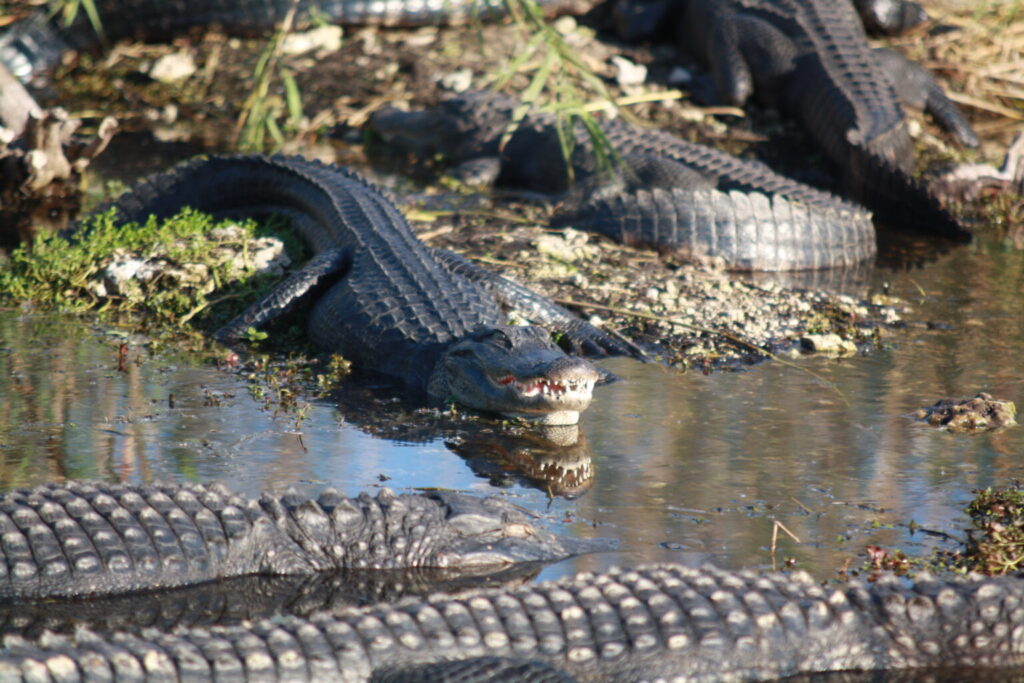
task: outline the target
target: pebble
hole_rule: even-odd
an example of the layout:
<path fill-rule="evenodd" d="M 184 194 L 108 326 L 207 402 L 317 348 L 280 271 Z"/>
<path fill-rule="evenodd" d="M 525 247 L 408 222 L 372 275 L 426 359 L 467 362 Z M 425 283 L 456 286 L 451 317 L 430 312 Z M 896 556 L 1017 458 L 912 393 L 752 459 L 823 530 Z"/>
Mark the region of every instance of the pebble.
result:
<path fill-rule="evenodd" d="M 472 85 L 473 74 L 471 69 L 467 68 L 451 72 L 441 77 L 438 82 L 441 87 L 456 93 L 462 93 L 469 89 Z"/>
<path fill-rule="evenodd" d="M 805 350 L 822 353 L 833 353 L 841 355 L 849 355 L 856 354 L 857 348 L 853 342 L 842 338 L 837 334 L 833 333 L 828 333 L 824 334 L 808 334 L 801 337 L 800 341 L 802 346 Z"/>
<path fill-rule="evenodd" d="M 341 27 L 336 25 L 326 25 L 303 32 L 288 34 L 282 44 L 282 53 L 289 55 L 297 55 L 315 51 L 326 51 L 335 52 L 341 49 L 342 45 L 343 31 Z"/>
<path fill-rule="evenodd" d="M 161 83 L 172 83 L 182 81 L 190 77 L 196 72 L 197 68 L 195 61 L 191 54 L 187 50 L 164 55 L 155 60 L 148 73 L 151 78 Z"/>
<path fill-rule="evenodd" d="M 633 62 L 626 58 L 616 54 L 609 59 L 616 71 L 616 82 L 622 87 L 638 86 L 644 83 L 647 77 L 647 67 Z"/>

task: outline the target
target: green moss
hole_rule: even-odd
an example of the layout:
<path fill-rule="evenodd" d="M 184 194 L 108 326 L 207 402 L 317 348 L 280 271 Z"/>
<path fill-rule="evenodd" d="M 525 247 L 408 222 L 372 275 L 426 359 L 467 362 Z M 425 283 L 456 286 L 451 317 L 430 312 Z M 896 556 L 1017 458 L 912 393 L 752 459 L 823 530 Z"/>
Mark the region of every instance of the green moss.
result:
<path fill-rule="evenodd" d="M 283 235 L 281 222 L 259 225 L 255 222 L 218 221 L 205 214 L 188 209 L 163 222 L 152 218 L 144 224 L 118 224 L 112 212 L 88 217 L 72 241 L 56 234 L 41 235 L 32 245 L 15 249 L 0 276 L 0 300 L 10 305 L 30 305 L 40 309 L 76 312 L 96 311 L 103 315 L 135 315 L 146 325 L 155 324 L 164 331 L 195 333 L 192 322 L 203 328 L 228 321 L 277 278 L 256 275 L 249 259 L 256 239 L 269 233 Z M 108 277 L 109 268 L 118 262 L 139 265 L 150 274 L 145 277 L 134 277 L 114 282 Z M 294 237 L 286 239 L 286 251 L 302 253 Z"/>

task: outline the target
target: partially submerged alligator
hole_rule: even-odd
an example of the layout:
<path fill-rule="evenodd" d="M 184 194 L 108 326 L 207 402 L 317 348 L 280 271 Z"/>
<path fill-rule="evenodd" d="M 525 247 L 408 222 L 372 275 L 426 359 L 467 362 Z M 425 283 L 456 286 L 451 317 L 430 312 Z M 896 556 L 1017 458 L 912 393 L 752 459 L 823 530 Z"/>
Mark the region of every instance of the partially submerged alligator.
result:
<path fill-rule="evenodd" d="M 593 388 L 602 375 L 585 359 L 566 355 L 543 327 L 506 325 L 506 309 L 515 309 L 521 318 L 547 327 L 578 352 L 644 356 L 637 347 L 613 337 L 524 287 L 484 270 L 454 254 L 430 249 L 417 239 L 393 203 L 361 178 L 346 170 L 295 157 L 236 156 L 195 160 L 140 183 L 112 205 L 124 221 L 145 221 L 148 216 L 169 217 L 185 206 L 219 215 L 278 213 L 291 219 L 293 227 L 317 253 L 311 262 L 217 334 L 226 342 L 240 337 L 248 327 L 263 324 L 305 296 L 321 290 L 307 324 L 315 343 L 342 354 L 362 368 L 384 374 L 438 401 L 454 400 L 467 407 L 552 424 L 574 424 L 590 403 Z"/>
<path fill-rule="evenodd" d="M 606 547 L 607 543 L 559 537 L 535 524 L 528 512 L 502 499 L 449 492 L 397 495 L 385 488 L 378 495 L 349 498 L 330 488 L 312 500 L 291 492 L 279 497 L 264 494 L 260 499 L 245 499 L 221 487 L 195 484 L 148 486 L 71 482 L 15 491 L 0 496 L 0 601 L 83 598 L 176 587 L 247 575 L 304 575 L 346 568 L 379 569 L 424 568 L 473 569 L 531 562 L 547 562 Z"/>
<path fill-rule="evenodd" d="M 752 94 L 797 116 L 818 145 L 844 176 L 846 192 L 872 209 L 880 220 L 959 240 L 969 239 L 969 235 L 924 186 L 913 179 L 914 151 L 900 99 L 925 108 L 966 146 L 977 146 L 978 140 L 968 122 L 926 71 L 891 51 L 872 51 L 850 0 L 687 0 L 681 4 L 676 22 L 680 44 L 709 65 L 721 100 L 742 105 Z M 878 2 L 863 3 L 882 12 Z"/>
<path fill-rule="evenodd" d="M 1016 578 L 942 581 L 926 575 L 910 587 L 895 578 L 825 588 L 803 573 L 788 575 L 664 565 L 581 574 L 564 580 L 508 590 L 478 591 L 452 597 L 435 596 L 400 603 L 222 627 L 182 629 L 170 634 L 151 629 L 102 635 L 81 629 L 72 636 L 45 635 L 35 641 L 8 635 L 0 660 L 0 678 L 6 681 L 143 680 L 435 681 L 440 680 L 626 681 L 674 681 L 771 680 L 786 676 L 827 672 L 929 669 L 929 675 L 956 667 L 960 676 L 995 679 L 1024 663 L 1024 582 Z"/>
<path fill-rule="evenodd" d="M 876 251 L 875 234 L 869 213 L 860 207 L 780 175 L 758 162 L 746 161 L 659 131 L 638 128 L 618 120 L 600 122 L 603 132 L 624 163 L 619 178 L 611 180 L 595 172 L 593 147 L 588 134 L 578 129 L 572 163 L 576 178 L 591 179 L 569 199 L 554 222 L 603 233 L 621 241 L 678 251 L 691 258 L 720 257 L 731 269 L 768 271 L 818 269 L 852 265 L 872 257 Z M 519 102 L 501 94 L 476 91 L 450 96 L 433 110 L 405 112 L 391 108 L 375 112 L 369 125 L 388 142 L 427 158 L 438 152 L 454 163 L 489 157 L 502 158 L 499 182 L 543 192 L 565 191 L 568 175 L 554 118 L 537 113 L 520 122 L 502 148 L 498 149 Z"/>

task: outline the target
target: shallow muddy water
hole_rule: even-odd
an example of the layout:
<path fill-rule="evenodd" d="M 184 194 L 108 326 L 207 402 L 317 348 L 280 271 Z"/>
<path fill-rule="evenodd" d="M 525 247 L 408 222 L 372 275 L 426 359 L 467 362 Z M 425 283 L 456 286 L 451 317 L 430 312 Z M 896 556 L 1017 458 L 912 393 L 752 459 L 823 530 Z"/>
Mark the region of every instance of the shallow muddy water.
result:
<path fill-rule="evenodd" d="M 371 435 L 361 400 L 314 400 L 298 427 L 294 413 L 275 415 L 237 373 L 218 370 L 208 357 L 158 352 L 108 326 L 71 317 L 0 311 L 0 488 L 7 489 L 67 478 L 143 481 L 217 480 L 246 495 L 294 484 L 311 492 L 330 484 L 351 493 L 385 484 L 399 490 L 439 487 L 506 495 L 546 518 L 560 533 L 617 538 L 619 551 L 564 562 L 541 572 L 546 579 L 580 569 L 650 561 L 713 562 L 728 567 L 770 567 L 774 522 L 781 522 L 800 542 L 779 531 L 776 561 L 792 559 L 824 579 L 841 567 L 862 565 L 868 543 L 926 556 L 935 547 L 954 549 L 968 520 L 962 511 L 976 487 L 1005 485 L 1024 476 L 1024 430 L 1017 428 L 972 437 L 938 431 L 905 416 L 944 397 L 971 396 L 981 390 L 1022 405 L 1024 252 L 981 238 L 923 267 L 906 271 L 877 269 L 868 288 L 885 289 L 909 304 L 906 329 L 894 330 L 870 353 L 838 359 L 807 355 L 790 362 L 766 362 L 742 372 L 703 374 L 615 358 L 603 364 L 623 380 L 600 388 L 573 445 L 551 445 L 503 436 L 500 427 L 486 420 L 453 433 L 435 430 L 429 416 L 413 416 L 398 441 Z M 132 139 L 103 158 L 126 161 L 118 167 L 127 182 L 149 171 L 153 157 Z M 543 476 L 568 469 L 577 477 L 561 488 Z M 129 361 L 118 371 L 118 346 L 129 341 Z M 171 163 L 162 147 L 158 167 Z M 140 149 L 142 161 L 125 160 Z M 111 170 L 96 164 L 105 179 Z"/>
<path fill-rule="evenodd" d="M 5 489 L 67 478 L 143 481 L 217 480 L 248 494 L 293 483 L 311 491 L 329 484 L 351 493 L 385 484 L 398 489 L 440 487 L 506 495 L 549 519 L 561 533 L 618 538 L 619 551 L 565 562 L 542 572 L 548 578 L 578 569 L 653 560 L 708 561 L 731 567 L 771 567 L 770 544 L 776 519 L 800 539 L 799 544 L 780 531 L 777 559 L 795 558 L 799 565 L 825 578 L 845 563 L 862 564 L 867 543 L 921 554 L 956 543 L 930 531 L 961 537 L 966 518 L 962 511 L 974 488 L 1005 484 L 1024 475 L 1024 431 L 1019 428 L 973 437 L 941 432 L 905 417 L 908 412 L 947 396 L 966 396 L 982 390 L 1021 404 L 1024 333 L 1020 301 L 1023 254 L 982 240 L 917 271 L 877 273 L 876 280 L 913 305 L 907 329 L 894 331 L 881 348 L 853 358 L 804 357 L 791 364 L 768 362 L 743 372 L 704 374 L 618 359 L 604 363 L 623 380 L 601 388 L 582 422 L 583 441 L 570 448 L 537 454 L 536 444 L 499 444 L 485 421 L 482 435 L 438 435 L 426 442 L 395 441 L 366 434 L 343 405 L 317 399 L 296 432 L 295 414 L 273 415 L 236 374 L 219 370 L 207 359 L 164 352 L 153 354 L 133 343 L 124 371 L 117 370 L 117 350 L 124 337 L 110 328 L 82 320 L 9 311 L 0 316 L 0 485 Z M 554 496 L 516 475 L 507 462 L 516 447 L 541 459 L 568 459 L 567 466 L 592 475 L 570 499 Z M 479 453 L 506 453 L 504 464 L 481 458 Z"/>

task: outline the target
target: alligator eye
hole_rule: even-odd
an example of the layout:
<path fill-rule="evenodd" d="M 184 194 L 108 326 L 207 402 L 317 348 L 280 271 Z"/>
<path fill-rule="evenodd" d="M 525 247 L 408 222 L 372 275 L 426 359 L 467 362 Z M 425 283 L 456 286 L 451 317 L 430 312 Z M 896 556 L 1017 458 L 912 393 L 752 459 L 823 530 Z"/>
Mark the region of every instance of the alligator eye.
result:
<path fill-rule="evenodd" d="M 502 346 L 508 349 L 512 349 L 512 344 L 511 340 L 506 333 L 500 330 L 496 330 L 490 335 L 493 342 Z"/>
<path fill-rule="evenodd" d="M 458 349 L 450 352 L 449 354 L 450 356 L 465 357 L 469 357 L 473 355 L 472 351 L 468 349 Z"/>

